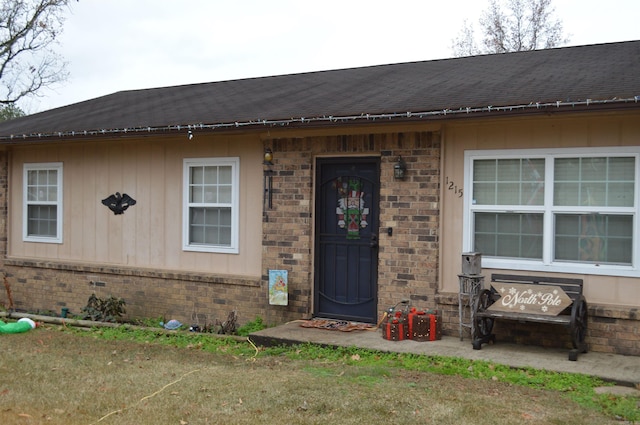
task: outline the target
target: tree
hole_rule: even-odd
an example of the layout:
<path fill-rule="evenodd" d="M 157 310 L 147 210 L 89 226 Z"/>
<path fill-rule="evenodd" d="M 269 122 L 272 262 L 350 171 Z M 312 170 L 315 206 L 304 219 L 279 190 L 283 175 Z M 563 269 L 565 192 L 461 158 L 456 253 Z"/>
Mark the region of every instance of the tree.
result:
<path fill-rule="evenodd" d="M 0 105 L 12 105 L 24 97 L 37 94 L 42 89 L 67 79 L 66 64 L 52 48 L 61 32 L 64 16 L 63 12 L 70 0 L 0 0 Z"/>
<path fill-rule="evenodd" d="M 0 106 L 0 122 L 20 117 L 25 115 L 24 111 L 18 107 L 14 104 L 7 104 L 9 105 Z"/>
<path fill-rule="evenodd" d="M 480 48 L 476 42 L 473 26 L 466 21 L 458 36 L 453 41 L 452 45 L 454 56 L 458 57 L 471 55 L 525 51 L 556 47 L 566 43 L 570 40 L 563 35 L 562 21 L 554 17 L 554 10 L 551 0 L 491 0 L 488 9 L 484 11 L 479 21 L 483 36 Z"/>

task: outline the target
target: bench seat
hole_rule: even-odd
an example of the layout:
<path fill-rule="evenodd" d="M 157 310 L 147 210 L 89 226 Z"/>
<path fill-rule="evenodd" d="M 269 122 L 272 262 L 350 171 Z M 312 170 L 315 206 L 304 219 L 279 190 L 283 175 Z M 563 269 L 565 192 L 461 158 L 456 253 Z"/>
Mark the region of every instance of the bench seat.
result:
<path fill-rule="evenodd" d="M 569 329 L 573 348 L 569 353 L 569 360 L 577 361 L 578 353 L 587 353 L 587 346 L 585 342 L 587 327 L 587 304 L 582 292 L 584 282 L 580 279 L 547 277 L 541 276 L 527 276 L 507 274 L 492 274 L 491 283 L 506 284 L 514 288 L 526 284 L 529 289 L 532 285 L 547 286 L 561 289 L 572 302 L 557 315 L 547 314 L 538 314 L 520 311 L 505 311 L 488 309 L 501 298 L 501 294 L 494 288 L 481 290 L 473 307 L 473 314 L 474 338 L 472 342 L 473 348 L 479 350 L 483 343 L 495 342 L 495 336 L 492 332 L 495 320 L 508 320 L 521 322 L 546 323 L 561 325 Z"/>

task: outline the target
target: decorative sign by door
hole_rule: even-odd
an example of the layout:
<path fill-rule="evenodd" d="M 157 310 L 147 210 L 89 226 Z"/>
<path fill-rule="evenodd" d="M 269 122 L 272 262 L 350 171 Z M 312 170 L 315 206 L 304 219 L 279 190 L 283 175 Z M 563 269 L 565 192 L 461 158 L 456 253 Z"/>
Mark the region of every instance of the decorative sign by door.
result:
<path fill-rule="evenodd" d="M 356 177 L 340 177 L 335 181 L 335 185 L 338 192 L 338 205 L 335 212 L 338 216 L 338 227 L 347 229 L 347 239 L 360 239 L 360 228 L 368 227 L 367 216 L 369 213 L 369 208 L 364 208 L 364 197 L 365 193 L 362 190 L 362 183 L 360 179 Z"/>
<path fill-rule="evenodd" d="M 495 303 L 489 306 L 487 310 L 547 315 L 557 315 L 573 302 L 560 287 L 548 285 L 536 285 L 501 283 L 493 282 L 492 285 L 501 296 Z"/>
<path fill-rule="evenodd" d="M 269 305 L 288 305 L 288 270 L 269 270 Z"/>

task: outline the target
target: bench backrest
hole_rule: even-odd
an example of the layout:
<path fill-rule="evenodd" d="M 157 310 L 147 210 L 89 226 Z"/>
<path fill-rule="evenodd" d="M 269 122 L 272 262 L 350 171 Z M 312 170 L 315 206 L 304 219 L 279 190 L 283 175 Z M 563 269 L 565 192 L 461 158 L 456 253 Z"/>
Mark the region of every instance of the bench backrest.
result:
<path fill-rule="evenodd" d="M 530 284 L 543 285 L 558 286 L 574 301 L 579 298 L 583 292 L 583 279 L 534 276 L 502 274 L 492 274 L 491 282 L 521 284 Z"/>

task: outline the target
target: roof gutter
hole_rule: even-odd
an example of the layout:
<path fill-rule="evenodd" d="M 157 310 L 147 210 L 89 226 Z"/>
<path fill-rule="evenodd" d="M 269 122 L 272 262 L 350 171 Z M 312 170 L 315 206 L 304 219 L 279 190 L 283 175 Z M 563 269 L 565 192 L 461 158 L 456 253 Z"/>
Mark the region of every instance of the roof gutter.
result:
<path fill-rule="evenodd" d="M 561 101 L 542 103 L 538 102 L 518 105 L 498 106 L 468 107 L 456 109 L 446 109 L 429 111 L 384 113 L 374 114 L 365 113 L 358 115 L 305 117 L 271 120 L 267 119 L 208 124 L 201 123 L 197 124 L 140 127 L 132 128 L 90 130 L 78 131 L 66 131 L 46 133 L 35 133 L 18 135 L 0 136 L 0 144 L 7 144 L 54 138 L 139 135 L 143 133 L 163 133 L 179 131 L 187 131 L 190 136 L 192 131 L 209 130 L 229 130 L 250 127 L 284 127 L 292 125 L 304 125 L 308 124 L 388 121 L 402 119 L 409 119 L 416 120 L 434 118 L 442 119 L 451 116 L 461 116 L 494 113 L 533 112 L 537 110 L 561 109 L 565 111 L 577 108 L 581 110 L 594 106 L 598 109 L 640 103 L 640 94 L 631 98 L 599 100 L 569 101 L 565 102 Z"/>

